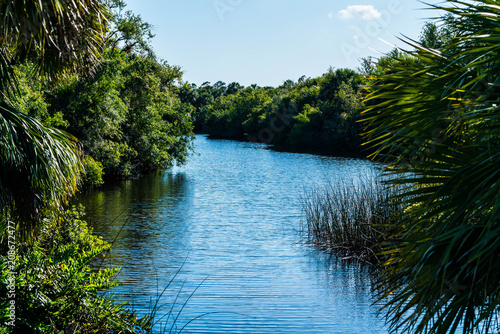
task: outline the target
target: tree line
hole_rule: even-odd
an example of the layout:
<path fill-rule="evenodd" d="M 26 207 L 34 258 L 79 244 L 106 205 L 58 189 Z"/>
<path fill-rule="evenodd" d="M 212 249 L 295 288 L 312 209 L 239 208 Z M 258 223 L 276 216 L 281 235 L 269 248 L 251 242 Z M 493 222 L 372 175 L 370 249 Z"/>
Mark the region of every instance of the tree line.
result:
<path fill-rule="evenodd" d="M 213 138 L 220 138 L 261 142 L 285 148 L 298 150 L 319 151 L 330 154 L 361 154 L 361 128 L 357 123 L 362 102 L 361 92 L 365 83 L 364 77 L 358 72 L 350 69 L 336 69 L 330 68 L 325 74 L 317 78 L 300 77 L 297 81 L 288 80 L 278 87 L 262 87 L 255 85 L 245 87 L 235 82 L 228 84 L 220 81 L 212 85 L 208 81 L 198 87 L 194 84 L 185 83 L 179 90 L 181 101 L 193 107 L 193 122 L 195 132 L 208 134 Z"/>

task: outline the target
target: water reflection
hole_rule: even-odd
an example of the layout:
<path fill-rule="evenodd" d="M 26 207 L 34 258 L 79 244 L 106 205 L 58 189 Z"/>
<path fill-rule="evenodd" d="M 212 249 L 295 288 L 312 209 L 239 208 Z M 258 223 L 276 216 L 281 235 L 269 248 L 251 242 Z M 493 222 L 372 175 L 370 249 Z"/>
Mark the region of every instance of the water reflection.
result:
<path fill-rule="evenodd" d="M 183 242 L 187 231 L 186 216 L 185 212 L 178 213 L 189 206 L 189 199 L 186 175 L 179 173 L 174 175 L 157 172 L 137 180 L 128 180 L 118 184 L 107 186 L 101 189 L 86 192 L 80 196 L 80 201 L 86 206 L 88 215 L 88 222 L 98 234 L 105 236 L 107 240 L 113 242 L 113 250 L 107 259 L 114 265 L 123 266 L 134 259 L 151 258 L 154 254 L 156 248 L 161 248 L 169 257 L 177 254 L 179 250 L 178 245 Z M 124 270 L 122 275 L 126 274 L 128 270 Z"/>
<path fill-rule="evenodd" d="M 171 310 L 175 315 L 182 309 L 185 301 L 189 300 L 178 319 L 178 324 L 185 324 L 194 319 L 183 333 L 387 333 L 382 320 L 376 317 L 376 308 L 372 307 L 371 281 L 367 267 L 347 265 L 301 244 L 302 237 L 296 233 L 301 224 L 300 197 L 304 188 L 340 178 L 351 178 L 372 172 L 374 166 L 367 161 L 271 151 L 261 144 L 214 141 L 198 136 L 195 142 L 197 154 L 186 165 L 84 194 L 80 200 L 88 208 L 90 221 L 96 231 L 115 244 L 109 258 L 110 264 L 124 266 L 119 278 L 125 284 L 115 291 L 125 301 L 132 301 L 139 312 L 145 313 L 164 287 L 169 287 L 160 299 L 160 316 L 166 316 Z"/>

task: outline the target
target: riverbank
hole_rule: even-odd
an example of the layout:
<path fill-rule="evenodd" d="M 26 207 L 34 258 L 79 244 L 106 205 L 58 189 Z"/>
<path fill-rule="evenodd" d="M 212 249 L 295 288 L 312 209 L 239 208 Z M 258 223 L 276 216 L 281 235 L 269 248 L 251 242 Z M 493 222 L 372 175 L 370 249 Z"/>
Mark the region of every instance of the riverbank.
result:
<path fill-rule="evenodd" d="M 266 145 L 269 149 L 277 152 L 290 153 L 311 154 L 321 156 L 362 159 L 368 159 L 369 152 L 360 147 L 356 150 L 335 149 L 331 147 L 328 148 L 324 147 L 319 147 L 315 145 L 307 146 L 294 146 L 286 144 L 270 143 L 264 139 L 260 140 L 257 138 L 249 136 L 243 137 L 230 137 L 199 132 L 195 135 L 201 136 L 205 136 L 209 139 L 214 140 L 226 140 L 246 143 L 258 143 Z"/>

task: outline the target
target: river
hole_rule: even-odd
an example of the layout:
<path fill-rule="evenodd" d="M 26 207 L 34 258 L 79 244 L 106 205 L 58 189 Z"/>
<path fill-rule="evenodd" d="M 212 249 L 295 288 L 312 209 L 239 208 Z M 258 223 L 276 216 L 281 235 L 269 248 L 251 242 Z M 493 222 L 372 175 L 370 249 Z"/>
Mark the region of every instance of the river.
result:
<path fill-rule="evenodd" d="M 129 301 L 139 314 L 145 314 L 158 300 L 155 330 L 178 332 L 184 325 L 183 333 L 388 333 L 383 319 L 377 315 L 377 307 L 373 305 L 372 276 L 367 265 L 344 262 L 306 245 L 301 230 L 300 199 L 305 190 L 337 178 L 355 178 L 372 172 L 375 166 L 364 160 L 272 151 L 264 144 L 209 139 L 198 135 L 194 141 L 195 153 L 185 165 L 84 193 L 79 198 L 88 211 L 87 220 L 94 230 L 114 245 L 106 260 L 109 265 L 123 267 L 117 278 L 123 285 L 113 290 L 119 301 Z"/>

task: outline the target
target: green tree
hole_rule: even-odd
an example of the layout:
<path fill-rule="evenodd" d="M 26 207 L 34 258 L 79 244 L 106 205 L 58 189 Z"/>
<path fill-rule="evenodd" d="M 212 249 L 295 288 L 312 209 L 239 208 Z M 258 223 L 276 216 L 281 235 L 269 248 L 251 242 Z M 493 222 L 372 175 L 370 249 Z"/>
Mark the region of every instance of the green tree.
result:
<path fill-rule="evenodd" d="M 155 55 L 150 44 L 151 39 L 155 36 L 152 32 L 152 26 L 150 23 L 143 21 L 141 17 L 128 10 L 123 13 L 123 11 L 126 5 L 122 0 L 111 0 L 109 5 L 113 12 L 112 19 L 111 17 L 109 32 L 106 38 L 106 46 L 111 49 L 119 47 L 124 53 L 132 53 L 148 57 L 155 58 Z"/>
<path fill-rule="evenodd" d="M 188 155 L 192 131 L 190 111 L 183 106 L 176 94 L 178 82 L 183 74 L 178 67 L 159 62 L 153 59 L 127 54 L 115 49 L 106 51 L 105 58 L 91 78 L 77 78 L 53 91 L 50 101 L 52 114 L 62 113 L 69 124 L 68 130 L 81 140 L 85 153 L 101 163 L 106 177 L 129 177 L 150 170 L 169 166 L 174 162 L 183 163 Z"/>
<path fill-rule="evenodd" d="M 137 163 L 139 168 L 144 171 L 170 166 L 173 162 L 184 163 L 186 159 L 192 137 L 192 125 L 189 110 L 184 108 L 174 91 L 174 83 L 180 81 L 182 73 L 178 67 L 143 58 L 135 58 L 124 71 L 125 76 L 124 88 L 122 95 L 128 106 L 127 120 L 123 129 L 130 147 L 134 148 L 138 155 Z"/>
<path fill-rule="evenodd" d="M 12 101 L 18 93 L 18 83 L 16 79 L 13 65 L 31 59 L 35 65 L 35 71 L 50 81 L 55 81 L 66 73 L 88 71 L 98 60 L 100 56 L 107 12 L 99 0 L 70 1 L 0 1 L 0 21 L 3 31 L 0 43 L 0 211 L 18 221 L 24 236 L 30 235 L 40 220 L 42 209 L 49 207 L 56 210 L 76 189 L 81 170 L 80 152 L 76 139 L 67 133 L 47 127 L 36 119 L 20 111 Z"/>
<path fill-rule="evenodd" d="M 440 50 L 444 48 L 451 40 L 453 36 L 452 26 L 449 25 L 447 21 L 452 21 L 454 16 L 446 16 L 442 25 L 438 26 L 438 24 L 434 22 L 426 22 L 423 28 L 419 41 L 421 45 L 426 48 L 432 49 L 436 49 Z"/>
<path fill-rule="evenodd" d="M 496 1 L 484 0 L 471 3 L 455 0 L 448 0 L 448 6 L 435 7 L 452 15 L 447 27 L 456 34 L 441 52 L 407 40 L 416 50 L 404 52 L 402 57 L 381 61 L 379 72 L 371 87 L 370 101 L 377 101 L 364 111 L 368 143 L 376 150 L 375 157 L 383 157 L 388 164 L 387 172 L 391 177 L 390 185 L 401 187 L 402 194 L 393 200 L 406 206 L 391 223 L 390 241 L 384 246 L 388 259 L 384 266 L 380 287 L 381 295 L 392 330 L 416 333 L 454 333 L 463 325 L 462 333 L 497 333 L 500 308 L 500 144 L 500 111 L 498 102 L 500 98 L 498 74 L 500 67 L 500 13 Z"/>

